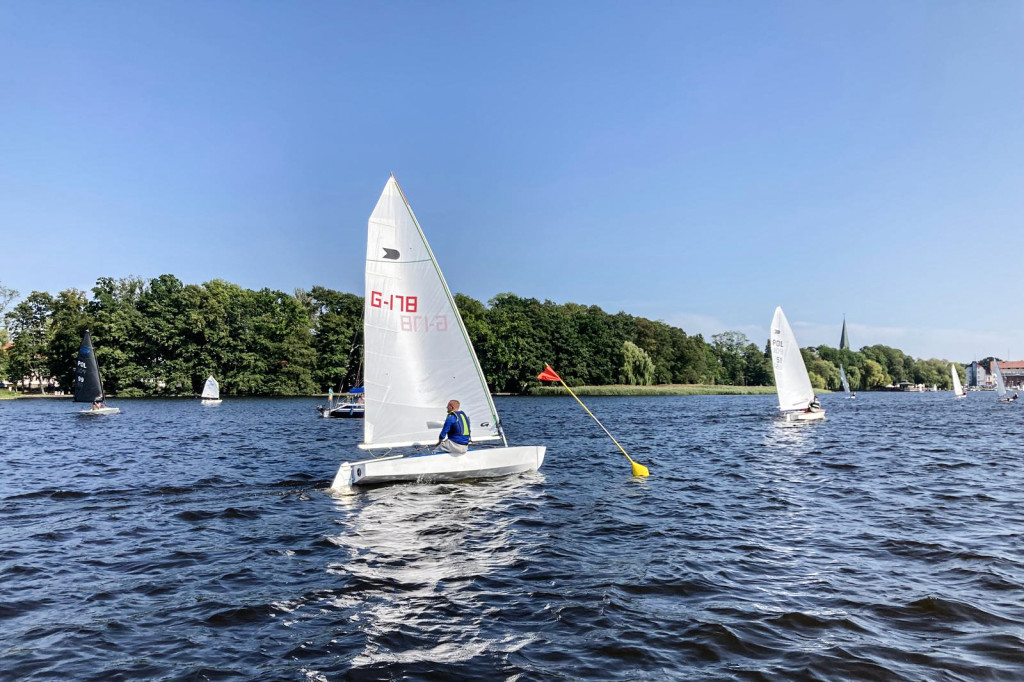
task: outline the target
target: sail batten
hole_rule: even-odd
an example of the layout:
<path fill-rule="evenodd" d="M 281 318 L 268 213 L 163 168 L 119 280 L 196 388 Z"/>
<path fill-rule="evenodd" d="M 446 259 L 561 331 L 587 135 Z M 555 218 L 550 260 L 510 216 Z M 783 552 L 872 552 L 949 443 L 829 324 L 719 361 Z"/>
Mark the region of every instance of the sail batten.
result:
<path fill-rule="evenodd" d="M 770 343 L 772 351 L 773 366 L 780 411 L 805 410 L 815 395 L 795 336 L 781 308 L 777 307 L 772 321 Z"/>
<path fill-rule="evenodd" d="M 475 441 L 502 439 L 497 413 L 465 328 L 431 247 L 393 175 L 388 181 L 368 222 L 364 310 L 364 341 L 366 402 L 363 449 L 398 447 L 436 443 L 440 428 L 427 425 L 442 421 L 447 400 L 458 400 L 471 422 L 471 438 Z"/>

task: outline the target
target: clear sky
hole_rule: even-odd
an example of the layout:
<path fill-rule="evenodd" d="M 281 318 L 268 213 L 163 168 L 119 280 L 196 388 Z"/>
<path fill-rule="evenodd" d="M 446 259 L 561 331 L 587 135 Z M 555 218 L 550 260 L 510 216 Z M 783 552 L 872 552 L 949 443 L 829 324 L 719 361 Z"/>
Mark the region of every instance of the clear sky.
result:
<path fill-rule="evenodd" d="M 775 306 L 782 304 L 802 345 L 837 345 L 844 313 L 854 348 L 881 342 L 925 358 L 1024 357 L 1024 4 L 1017 2 L 758 2 L 312 2 L 85 2 L 0 0 L 0 282 L 19 291 L 91 288 L 96 278 L 172 274 L 191 284 L 221 278 L 250 288 L 305 289 L 317 284 L 362 295 L 366 221 L 390 172 L 396 173 L 454 290 L 484 301 L 499 293 L 589 304 L 677 324 L 691 334 L 739 330 L 763 344 Z"/>

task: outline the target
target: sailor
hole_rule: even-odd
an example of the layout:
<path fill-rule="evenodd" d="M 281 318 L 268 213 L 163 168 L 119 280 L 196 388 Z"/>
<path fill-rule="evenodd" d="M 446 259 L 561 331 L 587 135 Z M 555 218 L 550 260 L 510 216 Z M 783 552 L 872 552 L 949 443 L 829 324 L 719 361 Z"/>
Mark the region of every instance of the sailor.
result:
<path fill-rule="evenodd" d="M 470 427 L 467 415 L 459 409 L 460 405 L 459 401 L 453 399 L 447 403 L 447 416 L 439 436 L 437 447 L 452 454 L 463 454 L 467 452 L 470 441 Z"/>
<path fill-rule="evenodd" d="M 103 396 L 97 396 L 92 403 L 90 410 L 96 410 L 104 408 L 103 401 Z"/>
<path fill-rule="evenodd" d="M 815 412 L 819 410 L 821 406 L 819 400 L 815 394 L 810 402 L 806 410 L 808 412 Z"/>

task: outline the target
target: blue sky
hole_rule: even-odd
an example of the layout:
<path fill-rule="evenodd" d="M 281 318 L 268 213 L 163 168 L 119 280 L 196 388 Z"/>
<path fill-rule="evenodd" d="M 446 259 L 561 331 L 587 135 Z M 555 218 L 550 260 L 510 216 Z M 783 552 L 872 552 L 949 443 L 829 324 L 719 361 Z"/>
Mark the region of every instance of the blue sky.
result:
<path fill-rule="evenodd" d="M 761 344 L 776 306 L 782 304 L 802 345 L 837 344 L 844 313 L 854 347 L 885 342 L 920 358 L 1024 357 L 1024 5 L 1016 2 L 749 2 L 299 2 L 3 2 L 0 13 L 0 282 L 22 292 L 91 287 L 97 277 L 176 275 L 188 283 L 220 278 L 253 288 L 292 290 L 318 284 L 361 294 L 366 220 L 390 172 L 396 173 L 454 290 L 484 301 L 500 293 L 596 305 L 677 324 L 692 334 L 738 329 Z"/>

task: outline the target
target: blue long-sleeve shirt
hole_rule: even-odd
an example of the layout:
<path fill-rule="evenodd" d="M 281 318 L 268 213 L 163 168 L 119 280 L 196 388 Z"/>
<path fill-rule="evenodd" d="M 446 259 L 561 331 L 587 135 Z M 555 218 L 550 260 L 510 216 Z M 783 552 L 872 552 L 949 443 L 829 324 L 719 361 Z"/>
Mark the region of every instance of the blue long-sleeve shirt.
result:
<path fill-rule="evenodd" d="M 448 414 L 439 436 L 439 441 L 443 441 L 446 437 L 456 443 L 466 445 L 470 443 L 470 428 L 467 415 L 461 411 L 456 411 Z"/>

